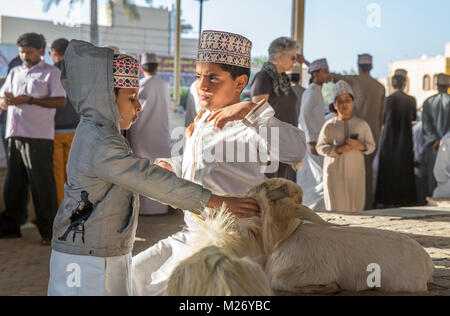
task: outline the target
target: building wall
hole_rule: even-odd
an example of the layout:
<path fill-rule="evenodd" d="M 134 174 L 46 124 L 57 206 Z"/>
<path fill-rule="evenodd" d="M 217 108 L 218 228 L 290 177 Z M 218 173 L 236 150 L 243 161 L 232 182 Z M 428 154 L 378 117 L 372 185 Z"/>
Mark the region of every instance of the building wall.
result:
<path fill-rule="evenodd" d="M 164 56 L 171 55 L 169 37 L 173 40 L 174 36 L 170 34 L 169 24 L 170 14 L 169 10 L 141 7 L 137 8 L 141 19 L 130 21 L 121 5 L 115 5 L 112 10 L 109 8 L 102 8 L 99 13 L 99 46 L 117 46 L 122 51 L 136 56 L 145 51 L 149 51 Z M 48 21 L 37 20 L 3 16 L 0 16 L 0 44 L 15 44 L 19 36 L 24 33 L 31 32 L 36 32 L 44 35 L 49 46 L 56 39 L 62 37 L 70 39 L 90 40 L 90 26 L 85 24 L 73 26 L 58 25 Z M 194 58 L 196 54 L 198 39 L 193 39 L 181 38 L 181 57 L 190 58 Z"/>
<path fill-rule="evenodd" d="M 391 86 L 391 79 L 396 69 L 401 68 L 408 70 L 408 80 L 407 93 L 415 97 L 417 101 L 417 106 L 421 107 L 427 98 L 437 93 L 437 90 L 435 84 L 435 76 L 440 73 L 445 73 L 450 74 L 450 43 L 447 43 L 445 49 L 445 56 L 440 56 L 429 58 L 425 56 L 420 59 L 414 60 L 396 61 L 389 64 L 389 76 L 388 81 L 389 87 L 389 91 L 391 94 L 393 90 Z M 424 76 L 429 76 L 430 89 L 424 89 Z"/>

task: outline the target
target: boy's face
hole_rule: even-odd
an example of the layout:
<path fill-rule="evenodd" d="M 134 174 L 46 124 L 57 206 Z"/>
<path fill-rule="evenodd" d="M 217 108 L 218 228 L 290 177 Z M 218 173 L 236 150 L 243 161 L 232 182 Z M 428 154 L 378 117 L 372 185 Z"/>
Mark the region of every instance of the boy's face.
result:
<path fill-rule="evenodd" d="M 338 96 L 337 95 L 334 105 L 335 109 L 337 110 L 340 117 L 344 119 L 349 119 L 352 117 L 352 113 L 354 104 L 354 102 L 350 94 L 343 94 Z"/>
<path fill-rule="evenodd" d="M 207 110 L 212 111 L 216 110 L 235 103 L 239 102 L 240 98 L 240 94 L 247 84 L 248 80 L 247 75 L 242 75 L 233 80 L 230 73 L 223 70 L 218 64 L 212 63 L 197 63 L 196 67 L 197 77 L 197 91 L 200 101 L 200 105 Z"/>
<path fill-rule="evenodd" d="M 117 102 L 122 119 L 120 122 L 120 130 L 128 130 L 134 122 L 135 123 L 138 117 L 138 114 L 141 110 L 141 105 L 138 98 L 139 88 L 121 88 L 116 96 L 116 102 Z"/>

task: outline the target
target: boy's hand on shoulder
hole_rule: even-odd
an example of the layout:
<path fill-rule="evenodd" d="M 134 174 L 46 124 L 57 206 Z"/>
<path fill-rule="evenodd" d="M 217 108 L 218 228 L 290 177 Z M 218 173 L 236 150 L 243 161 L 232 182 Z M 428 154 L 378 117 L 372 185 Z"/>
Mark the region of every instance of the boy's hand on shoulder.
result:
<path fill-rule="evenodd" d="M 255 103 L 249 101 L 245 101 L 228 106 L 215 111 L 207 121 L 214 121 L 214 127 L 216 128 L 223 129 L 226 123 L 233 121 L 239 120 L 243 120 L 247 115 L 256 105 Z"/>
<path fill-rule="evenodd" d="M 172 172 L 174 172 L 174 171 L 171 165 L 166 162 L 157 160 L 156 162 L 155 160 L 155 164 L 158 165 L 158 166 L 168 170 Z"/>

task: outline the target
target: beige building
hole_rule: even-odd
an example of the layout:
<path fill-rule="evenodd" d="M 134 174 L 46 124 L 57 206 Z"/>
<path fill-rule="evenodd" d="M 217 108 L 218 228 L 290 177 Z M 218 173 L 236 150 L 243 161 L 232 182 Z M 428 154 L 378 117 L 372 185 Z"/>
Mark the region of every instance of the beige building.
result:
<path fill-rule="evenodd" d="M 389 94 L 392 92 L 391 79 L 396 69 L 402 68 L 408 71 L 407 93 L 415 97 L 417 101 L 417 106 L 421 107 L 427 98 L 437 93 L 437 88 L 436 84 L 437 80 L 437 75 L 440 73 L 445 73 L 450 75 L 450 42 L 445 45 L 445 56 L 428 57 L 424 55 L 419 59 L 412 60 L 396 61 L 389 64 L 389 79 L 379 79 L 387 88 Z"/>
<path fill-rule="evenodd" d="M 168 56 L 172 55 L 174 32 L 172 25 L 174 9 L 170 10 L 157 8 L 138 7 L 138 12 L 140 16 L 139 20 L 130 20 L 121 5 L 115 5 L 112 9 L 108 7 L 101 8 L 99 14 L 99 46 L 117 46 L 122 51 L 137 57 L 142 51 L 150 51 L 162 56 Z M 36 32 L 44 35 L 49 46 L 56 39 L 62 37 L 70 39 L 77 39 L 89 41 L 90 37 L 90 24 L 72 25 L 62 25 L 47 21 L 4 16 L 0 16 L 0 44 L 16 44 L 17 39 L 21 34 L 29 32 Z M 188 58 L 195 58 L 198 40 L 193 39 L 181 38 L 181 57 Z"/>

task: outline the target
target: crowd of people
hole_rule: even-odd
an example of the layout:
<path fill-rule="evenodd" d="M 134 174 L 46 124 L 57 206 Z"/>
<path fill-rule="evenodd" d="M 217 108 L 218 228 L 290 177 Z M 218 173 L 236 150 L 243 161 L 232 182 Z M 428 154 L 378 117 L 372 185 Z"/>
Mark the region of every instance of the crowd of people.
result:
<path fill-rule="evenodd" d="M 299 53 L 299 43 L 287 37 L 274 39 L 268 50 L 269 59 L 250 83 L 252 41 L 240 35 L 218 31 L 204 31 L 199 41 L 196 69 L 197 80 L 192 84 L 188 100 L 183 153 L 171 156 L 168 119 L 169 85 L 157 77 L 158 64 L 155 54 L 144 52 L 139 61 L 113 47 L 97 47 L 85 41 L 58 39 L 51 46 L 52 66 L 44 62 L 45 38 L 37 33 L 26 33 L 18 38 L 19 59 L 15 59 L 0 93 L 0 105 L 6 118 L 4 135 L 8 165 L 4 194 L 5 209 L 0 215 L 0 239 L 21 237 L 20 227 L 26 219 L 30 190 L 36 212 L 36 223 L 44 245 L 52 245 L 48 295 L 156 295 L 163 294 L 169 277 L 178 262 L 186 258 L 191 229 L 197 225 L 202 210 L 219 207 L 224 203 L 236 218 L 259 216 L 262 211 L 255 200 L 243 197 L 252 188 L 271 177 L 282 177 L 297 183 L 303 190 L 303 204 L 314 210 L 358 212 L 376 207 L 419 205 L 428 196 L 450 198 L 450 169 L 448 149 L 450 145 L 450 120 L 449 75 L 438 75 L 438 93 L 424 103 L 419 124 L 415 99 L 404 92 L 407 74 L 399 69 L 391 80 L 396 92 L 386 98 L 385 88 L 369 74 L 374 64 L 372 56 L 365 54 L 358 56 L 359 75 L 346 77 L 330 72 L 326 58 L 318 59 L 310 63 Z M 161 241 L 133 258 L 131 254 L 139 215 L 165 214 L 168 206 L 184 210 L 186 226 L 179 232 Z M 81 266 L 81 286 L 66 282 L 70 264 Z M 306 90 L 300 86 L 299 64 L 306 64 L 312 77 Z M 328 109 L 322 95 L 322 86 L 331 81 L 336 82 Z M 251 83 L 251 101 L 241 101 L 241 93 Z"/>

